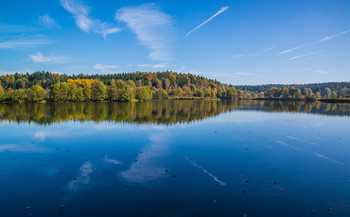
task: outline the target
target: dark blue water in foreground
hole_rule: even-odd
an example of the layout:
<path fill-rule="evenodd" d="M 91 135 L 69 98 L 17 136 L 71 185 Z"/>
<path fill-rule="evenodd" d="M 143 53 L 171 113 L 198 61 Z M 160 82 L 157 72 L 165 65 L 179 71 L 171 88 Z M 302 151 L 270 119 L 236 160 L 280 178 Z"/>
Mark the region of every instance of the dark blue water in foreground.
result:
<path fill-rule="evenodd" d="M 0 217 L 36 216 L 40 217 L 55 216 L 92 216 L 236 216 L 278 217 L 313 216 L 350 216 L 350 106 L 341 104 L 260 102 L 254 101 L 243 102 L 215 101 L 155 101 L 144 103 L 116 103 L 40 104 L 0 105 Z"/>

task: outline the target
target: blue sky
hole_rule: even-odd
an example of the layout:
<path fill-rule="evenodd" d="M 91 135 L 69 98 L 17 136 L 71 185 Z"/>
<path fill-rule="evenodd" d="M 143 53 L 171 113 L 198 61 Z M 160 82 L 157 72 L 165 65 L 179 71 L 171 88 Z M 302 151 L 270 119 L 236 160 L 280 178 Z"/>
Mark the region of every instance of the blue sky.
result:
<path fill-rule="evenodd" d="M 70 74 L 87 73 L 110 73 L 145 71 L 160 71 L 171 70 L 185 73 L 189 72 L 213 78 L 226 83 L 237 84 L 293 83 L 308 83 L 334 81 L 350 81 L 350 0 L 270 0 L 220 1 L 216 0 L 196 1 L 185 0 L 171 1 L 148 1 L 68 0 L 32 1 L 2 0 L 0 4 L 0 74 L 19 72 L 47 71 Z"/>

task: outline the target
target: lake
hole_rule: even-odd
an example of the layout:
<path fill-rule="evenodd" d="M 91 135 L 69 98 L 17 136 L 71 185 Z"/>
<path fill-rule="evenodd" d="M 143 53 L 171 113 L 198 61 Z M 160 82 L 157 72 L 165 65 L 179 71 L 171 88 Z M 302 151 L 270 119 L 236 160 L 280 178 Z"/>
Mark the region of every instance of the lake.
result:
<path fill-rule="evenodd" d="M 340 104 L 264 101 L 155 101 L 139 103 L 55 103 L 33 104 L 0 104 L 0 217 L 34 216 L 43 217 L 52 216 L 83 217 L 110 216 L 238 216 L 276 217 L 315 216 L 350 216 L 350 104 Z"/>

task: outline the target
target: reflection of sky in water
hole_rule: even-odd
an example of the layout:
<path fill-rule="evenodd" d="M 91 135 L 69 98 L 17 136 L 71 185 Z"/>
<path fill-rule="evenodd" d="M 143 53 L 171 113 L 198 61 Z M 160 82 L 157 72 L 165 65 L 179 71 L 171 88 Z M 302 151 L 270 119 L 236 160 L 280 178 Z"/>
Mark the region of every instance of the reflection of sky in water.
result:
<path fill-rule="evenodd" d="M 201 121 L 170 126 L 147 124 L 142 125 L 117 123 L 104 121 L 97 123 L 89 121 L 83 123 L 71 121 L 47 126 L 32 124 L 17 124 L 6 122 L 0 122 L 0 191 L 5 197 L 0 198 L 0 209 L 3 216 L 19 216 L 32 214 L 34 216 L 148 216 L 244 216 L 307 216 L 314 212 L 321 216 L 349 216 L 350 202 L 350 136 L 348 132 L 349 117 L 315 115 L 298 113 L 268 113 L 256 111 L 234 111 Z M 63 204 L 65 208 L 60 212 L 57 208 Z"/>

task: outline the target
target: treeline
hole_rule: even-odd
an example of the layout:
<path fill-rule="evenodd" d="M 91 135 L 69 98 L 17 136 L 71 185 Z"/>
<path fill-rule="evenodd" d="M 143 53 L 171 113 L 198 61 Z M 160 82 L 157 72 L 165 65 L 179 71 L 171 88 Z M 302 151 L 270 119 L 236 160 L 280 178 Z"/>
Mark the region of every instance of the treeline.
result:
<path fill-rule="evenodd" d="M 17 74 L 0 76 L 0 101 L 19 102 L 27 101 L 34 102 L 47 101 L 68 102 L 111 101 L 147 101 L 153 99 L 188 99 L 209 98 L 214 99 L 218 98 L 223 99 L 275 99 L 298 100 L 309 100 L 311 101 L 323 98 L 345 98 L 350 97 L 350 89 L 346 86 L 347 82 L 339 82 L 335 89 L 334 83 L 318 84 L 321 89 L 316 92 L 315 87 L 302 89 L 289 85 L 283 86 L 279 85 L 260 91 L 263 89 L 242 89 L 243 86 L 236 87 L 218 82 L 218 81 L 191 74 L 176 73 L 170 71 L 149 73 L 143 72 L 99 75 L 70 75 L 44 72 Z M 264 87 L 263 85 L 255 87 Z M 330 87 L 324 86 L 329 84 Z"/>
<path fill-rule="evenodd" d="M 169 71 L 164 72 L 148 73 L 137 72 L 135 73 L 110 74 L 104 75 L 86 75 L 82 74 L 76 75 L 64 75 L 46 72 L 36 72 L 32 74 L 19 74 L 0 76 L 0 101 L 11 101 L 15 102 L 30 101 L 36 102 L 46 100 L 65 102 L 70 101 L 78 102 L 81 101 L 133 101 L 131 100 L 145 101 L 153 99 L 184 98 L 244 98 L 244 92 L 226 84 L 200 76 L 189 74 L 176 73 Z"/>
<path fill-rule="evenodd" d="M 279 84 L 275 84 L 255 85 L 239 85 L 235 86 L 236 88 L 237 89 L 245 91 L 260 93 L 265 91 L 274 87 L 283 89 L 285 87 L 289 89 L 292 87 L 298 88 L 302 90 L 306 88 L 310 89 L 315 93 L 320 92 L 318 91 L 324 92 L 326 88 L 328 88 L 332 91 L 339 92 L 343 89 L 346 88 L 350 89 L 350 82 L 328 82 L 324 83 L 320 83 L 300 84 L 285 84 L 287 85 Z"/>
<path fill-rule="evenodd" d="M 261 98 L 274 99 L 300 99 L 310 101 L 314 101 L 318 99 L 336 99 L 349 98 L 350 96 L 350 89 L 346 87 L 345 87 L 338 91 L 332 90 L 330 88 L 326 87 L 323 91 L 319 90 L 318 92 L 312 92 L 314 91 L 310 88 L 306 88 L 302 91 L 298 88 L 296 88 L 292 86 L 289 90 L 287 87 L 280 88 L 276 87 L 273 87 L 261 93 L 260 96 Z"/>

